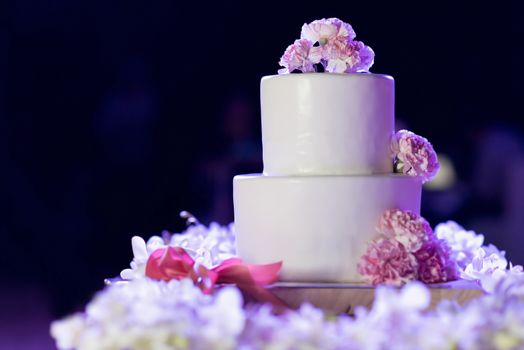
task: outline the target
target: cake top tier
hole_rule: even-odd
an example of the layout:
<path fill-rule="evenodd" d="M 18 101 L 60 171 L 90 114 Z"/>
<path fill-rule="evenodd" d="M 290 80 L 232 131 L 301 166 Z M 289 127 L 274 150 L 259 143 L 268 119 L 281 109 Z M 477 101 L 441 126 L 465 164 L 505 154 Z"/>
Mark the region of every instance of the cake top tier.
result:
<path fill-rule="evenodd" d="M 362 175 L 391 173 L 393 169 L 390 141 L 394 131 L 394 79 L 386 75 L 364 74 L 334 74 L 306 73 L 263 77 L 261 84 L 261 101 L 264 174 L 269 175 Z"/>
<path fill-rule="evenodd" d="M 439 167 L 436 154 L 429 142 L 424 138 L 405 130 L 394 133 L 394 80 L 391 76 L 368 73 L 374 61 L 374 52 L 370 47 L 355 39 L 356 34 L 351 25 L 336 18 L 328 18 L 314 21 L 303 25 L 300 38 L 287 48 L 279 63 L 283 68 L 278 71 L 279 75 L 267 76 L 261 80 L 261 102 L 264 175 L 365 175 L 390 173 L 394 171 L 414 176 L 420 176 L 424 182 L 434 177 Z M 289 74 L 302 72 L 307 74 Z"/>
<path fill-rule="evenodd" d="M 308 24 L 303 25 L 301 33 L 301 37 L 288 47 L 281 58 L 279 63 L 283 68 L 278 71 L 279 74 L 285 74 L 297 72 L 316 72 L 345 73 L 368 72 L 374 61 L 374 54 L 373 50 L 362 42 L 355 40 L 356 34 L 351 25 L 336 18 L 328 18 L 314 21 Z"/>

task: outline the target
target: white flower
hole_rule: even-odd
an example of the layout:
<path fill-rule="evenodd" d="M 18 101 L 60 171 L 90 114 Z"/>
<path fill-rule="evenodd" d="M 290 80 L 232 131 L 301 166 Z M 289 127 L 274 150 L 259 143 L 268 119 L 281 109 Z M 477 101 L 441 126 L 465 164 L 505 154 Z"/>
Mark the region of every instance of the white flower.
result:
<path fill-rule="evenodd" d="M 493 291 L 496 284 L 500 279 L 505 276 L 508 263 L 507 261 L 501 253 L 494 252 L 488 255 L 484 248 L 478 248 L 475 252 L 472 260 L 461 273 L 461 277 L 465 279 L 479 281 L 483 289 L 489 292 Z"/>
<path fill-rule="evenodd" d="M 165 246 L 161 237 L 154 236 L 149 239 L 147 245 L 144 240 L 144 239 L 138 236 L 133 236 L 132 241 L 133 261 L 130 263 L 131 269 L 125 269 L 120 272 L 120 277 L 125 280 L 130 280 L 143 277 L 145 276 L 145 268 L 150 254 L 157 249 Z"/>
<path fill-rule="evenodd" d="M 132 239 L 132 245 L 133 259 L 131 263 L 130 262 L 131 269 L 126 269 L 122 270 L 120 274 L 121 278 L 126 280 L 130 280 L 143 275 L 142 271 L 149 256 L 147 251 L 145 242 L 142 238 L 138 236 L 134 236 Z"/>
<path fill-rule="evenodd" d="M 420 334 L 425 326 L 422 312 L 428 307 L 431 300 L 429 290 L 421 282 L 411 282 L 399 290 L 391 287 L 381 286 L 376 289 L 374 302 L 372 307 L 369 311 L 362 308 L 358 308 L 355 313 L 360 335 L 357 336 L 358 342 L 364 344 L 363 348 L 369 348 L 368 342 L 365 338 L 370 334 L 373 338 L 371 348 L 382 349 L 420 349 Z"/>
<path fill-rule="evenodd" d="M 213 297 L 205 295 L 188 280 L 175 280 L 168 282 L 158 281 L 142 278 L 127 283 L 111 285 L 96 296 L 87 306 L 86 312 L 53 324 L 51 331 L 60 349 L 167 349 L 180 348 L 203 349 L 235 349 L 237 338 L 244 328 L 244 314 L 242 310 L 242 299 L 238 290 L 234 288 L 226 288 Z"/>
<path fill-rule="evenodd" d="M 393 288 L 384 286 L 379 286 L 376 290 L 374 303 L 373 304 L 372 315 L 378 319 L 382 319 L 386 316 L 396 313 L 406 314 L 412 312 L 422 311 L 428 307 L 431 299 L 428 288 L 423 284 L 416 281 L 407 283 L 400 291 Z"/>
<path fill-rule="evenodd" d="M 435 227 L 435 233 L 439 239 L 445 240 L 451 248 L 451 255 L 457 262 L 460 269 L 460 274 L 461 278 L 469 280 L 477 281 L 486 292 L 499 294 L 512 292 L 524 296 L 524 275 L 522 266 L 509 264 L 505 256 L 505 251 L 502 251 L 492 244 L 484 245 L 484 236 L 473 231 L 465 229 L 454 221 L 449 221 L 438 225 Z"/>
<path fill-rule="evenodd" d="M 245 320 L 245 315 L 242 309 L 242 298 L 239 290 L 233 287 L 229 287 L 220 290 L 215 297 L 213 304 L 207 305 L 200 308 L 196 311 L 200 319 L 204 320 L 199 330 L 201 336 L 209 341 L 211 346 L 217 349 L 217 344 L 220 343 L 222 348 L 233 348 L 236 342 L 236 338 L 240 335 L 244 328 Z"/>
<path fill-rule="evenodd" d="M 249 320 L 242 336 L 240 349 L 302 349 L 306 350 L 321 349 L 335 349 L 339 348 L 350 349 L 354 348 L 351 343 L 346 343 L 342 342 L 344 335 L 338 331 L 336 322 L 326 320 L 322 311 L 308 304 L 303 304 L 298 311 L 291 311 L 287 312 L 282 315 L 276 315 L 272 314 L 271 309 L 266 306 L 256 310 L 248 310 Z"/>
<path fill-rule="evenodd" d="M 464 228 L 453 221 L 446 221 L 448 222 L 438 224 L 435 228 L 435 233 L 437 238 L 445 240 L 451 248 L 451 256 L 457 263 L 460 268 L 464 269 L 472 260 L 476 251 L 483 246 L 484 236 L 480 234 L 477 234 L 473 231 L 464 229 Z"/>
<path fill-rule="evenodd" d="M 51 334 L 53 338 L 57 339 L 57 348 L 61 350 L 67 350 L 75 348 L 76 344 L 77 344 L 82 333 L 85 327 L 84 320 L 80 314 L 76 314 L 65 318 L 62 320 L 52 322 L 50 330 Z"/>
<path fill-rule="evenodd" d="M 501 297 L 505 297 L 514 296 L 524 300 L 524 276 L 523 267 L 519 265 L 513 266 L 511 263 L 509 269 L 505 271 L 495 282 L 493 289 L 493 293 Z"/>
<path fill-rule="evenodd" d="M 210 268 L 218 265 L 225 260 L 236 256 L 234 225 L 222 226 L 213 222 L 207 227 L 201 224 L 192 225 L 183 232 L 170 235 L 168 232 L 163 232 L 163 236 L 171 236 L 169 243 L 170 246 L 178 246 L 184 248 L 196 262 Z M 143 238 L 136 236 L 132 238 L 133 261 L 130 264 L 131 269 L 124 269 L 120 274 L 121 278 L 125 280 L 131 280 L 144 277 L 147 261 L 152 252 L 167 245 L 164 239 L 158 236 L 152 236 L 146 243 Z"/>
<path fill-rule="evenodd" d="M 198 262 L 209 268 L 216 266 L 225 260 L 236 256 L 235 236 L 234 225 L 222 226 L 213 222 L 207 227 L 201 224 L 190 226 L 185 232 L 178 234 L 172 234 L 170 244 L 172 246 L 179 246 L 185 249 L 191 254 L 193 259 Z"/>

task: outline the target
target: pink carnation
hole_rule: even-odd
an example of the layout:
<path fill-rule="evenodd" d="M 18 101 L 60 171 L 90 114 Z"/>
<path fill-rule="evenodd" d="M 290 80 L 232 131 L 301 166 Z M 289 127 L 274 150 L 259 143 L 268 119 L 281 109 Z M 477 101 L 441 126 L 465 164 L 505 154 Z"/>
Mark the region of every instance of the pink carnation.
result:
<path fill-rule="evenodd" d="M 301 38 L 306 39 L 314 43 L 318 42 L 321 45 L 331 44 L 329 45 L 343 46 L 354 39 L 356 35 L 351 25 L 335 18 L 316 20 L 308 24 L 303 25 L 301 33 Z"/>
<path fill-rule="evenodd" d="M 359 41 L 354 41 L 355 46 L 355 50 L 359 53 L 359 62 L 354 68 L 354 72 L 368 72 L 370 68 L 374 63 L 374 58 L 375 54 L 371 47 L 364 45 L 364 43 Z"/>
<path fill-rule="evenodd" d="M 336 18 L 328 18 L 314 21 L 308 24 L 303 25 L 301 34 L 301 38 L 287 48 L 279 63 L 285 68 L 279 70 L 279 74 L 286 74 L 296 70 L 304 72 L 312 72 L 316 71 L 315 64 L 321 63 L 326 72 L 335 73 L 345 73 L 368 72 L 374 61 L 374 52 L 370 47 L 359 41 L 354 40 L 356 35 L 351 25 Z"/>
<path fill-rule="evenodd" d="M 385 238 L 381 238 L 371 241 L 366 252 L 362 257 L 358 265 L 358 270 L 367 282 L 375 285 L 383 283 L 394 285 L 400 285 L 417 278 L 418 264 L 414 255 L 408 252 L 402 244 L 393 239 Z"/>
<path fill-rule="evenodd" d="M 430 142 L 425 138 L 406 130 L 399 130 L 396 134 L 392 141 L 391 147 L 396 159 L 398 169 L 402 171 L 405 174 L 415 176 L 421 176 L 424 183 L 434 178 L 438 171 L 440 166 L 435 152 Z"/>
<path fill-rule="evenodd" d="M 359 41 L 352 41 L 354 42 L 349 42 L 343 45 L 335 44 L 328 44 L 323 47 L 322 53 L 325 70 L 332 73 L 343 73 L 366 72 L 369 70 L 374 61 L 374 53 L 372 49 Z"/>
<path fill-rule="evenodd" d="M 379 220 L 377 227 L 378 231 L 388 237 L 395 239 L 404 245 L 408 252 L 414 252 L 420 249 L 424 243 L 433 237 L 433 232 L 428 222 L 422 217 L 408 210 L 390 209 L 383 213 Z"/>
<path fill-rule="evenodd" d="M 451 250 L 446 241 L 437 239 L 428 222 L 419 215 L 407 210 L 389 209 L 383 213 L 378 222 L 377 229 L 382 235 L 370 243 L 366 252 L 361 258 L 358 264 L 358 270 L 365 280 L 373 284 L 385 283 L 390 284 L 400 284 L 416 278 L 425 283 L 434 283 L 450 281 L 458 278 L 458 267 L 456 262 L 451 256 Z"/>
<path fill-rule="evenodd" d="M 418 262 L 418 279 L 425 283 L 437 283 L 455 280 L 458 278 L 458 272 L 456 263 L 450 256 L 450 249 L 444 240 L 433 239 L 425 243 L 420 250 L 414 253 L 415 256 Z"/>
<path fill-rule="evenodd" d="M 284 54 L 281 58 L 279 64 L 285 68 L 278 70 L 278 74 L 288 74 L 295 70 L 299 70 L 303 72 L 314 72 L 315 70 L 314 64 L 316 64 L 320 62 L 322 56 L 320 47 L 313 47 L 313 43 L 311 41 L 304 39 L 299 39 L 287 48 Z"/>

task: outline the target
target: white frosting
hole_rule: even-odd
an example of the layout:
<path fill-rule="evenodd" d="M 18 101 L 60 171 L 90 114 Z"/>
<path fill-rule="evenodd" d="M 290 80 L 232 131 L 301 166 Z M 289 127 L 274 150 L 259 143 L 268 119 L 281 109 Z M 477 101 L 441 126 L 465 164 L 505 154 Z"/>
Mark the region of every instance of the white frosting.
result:
<path fill-rule="evenodd" d="M 421 182 L 418 178 L 394 174 L 381 175 L 353 176 L 281 176 L 241 175 L 234 178 L 235 229 L 237 234 L 237 247 L 239 256 L 247 262 L 259 264 L 283 261 L 280 279 L 286 281 L 360 282 L 361 278 L 357 271 L 357 262 L 365 250 L 368 242 L 377 236 L 375 228 L 378 219 L 384 210 L 391 208 L 407 209 L 419 213 L 421 192 Z"/>
<path fill-rule="evenodd" d="M 293 74 L 264 77 L 261 82 L 261 101 L 264 175 L 315 175 L 376 174 L 392 172 L 392 162 L 389 145 L 394 129 L 394 81 L 392 77 L 374 74 L 352 74 L 309 73 L 305 74 Z"/>
<path fill-rule="evenodd" d="M 240 257 L 249 263 L 261 264 L 282 261 L 281 281 L 362 282 L 357 270 L 357 264 L 369 242 L 378 235 L 375 228 L 379 217 L 386 209 L 397 208 L 420 213 L 421 179 L 414 177 L 393 174 L 390 142 L 394 129 L 394 80 L 388 76 L 372 74 L 348 74 L 309 73 L 263 77 L 261 84 L 262 132 L 264 157 L 264 175 L 237 175 L 234 180 L 235 229 L 237 234 L 237 250 Z"/>

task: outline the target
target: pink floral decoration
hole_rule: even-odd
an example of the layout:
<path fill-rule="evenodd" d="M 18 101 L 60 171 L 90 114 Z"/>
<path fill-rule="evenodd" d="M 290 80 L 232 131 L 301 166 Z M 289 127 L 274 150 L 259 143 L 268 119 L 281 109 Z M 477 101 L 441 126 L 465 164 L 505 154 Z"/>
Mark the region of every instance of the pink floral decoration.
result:
<path fill-rule="evenodd" d="M 315 70 L 314 64 L 316 64 L 320 62 L 322 55 L 320 47 L 313 47 L 313 43 L 305 39 L 299 39 L 287 48 L 284 54 L 281 58 L 279 64 L 285 68 L 278 70 L 278 74 L 288 74 L 295 70 L 298 70 L 304 72 L 314 72 Z"/>
<path fill-rule="evenodd" d="M 279 74 L 287 74 L 297 70 L 304 72 L 312 72 L 316 71 L 315 65 L 321 64 L 325 71 L 331 73 L 345 73 L 368 72 L 374 61 L 374 53 L 372 49 L 360 41 L 354 40 L 356 35 L 351 25 L 336 18 L 329 18 L 314 21 L 308 24 L 303 24 L 301 35 L 301 39 L 297 40 L 293 45 L 289 46 L 279 62 L 284 68 L 279 70 Z"/>
<path fill-rule="evenodd" d="M 424 182 L 428 181 L 434 178 L 440 167 L 436 154 L 430 142 L 425 138 L 406 130 L 399 130 L 392 139 L 391 148 L 396 159 L 396 169 L 407 175 L 420 176 Z"/>
<path fill-rule="evenodd" d="M 364 43 L 360 41 L 354 41 L 355 49 L 358 53 L 360 59 L 358 65 L 355 66 L 355 72 L 367 72 L 374 63 L 374 58 L 375 54 L 371 47 L 364 45 Z"/>
<path fill-rule="evenodd" d="M 434 236 L 432 229 L 428 222 L 422 217 L 408 210 L 390 209 L 384 212 L 380 218 L 376 229 L 381 233 L 387 236 L 395 239 L 404 245 L 405 248 L 410 252 L 414 252 L 420 249 L 425 242 Z"/>
<path fill-rule="evenodd" d="M 362 257 L 358 265 L 358 270 L 367 282 L 375 285 L 380 284 L 401 285 L 411 280 L 416 279 L 418 271 L 418 264 L 414 255 L 408 252 L 402 244 L 394 239 L 381 237 L 369 243 L 366 253 Z"/>
<path fill-rule="evenodd" d="M 321 46 L 327 44 L 344 46 L 355 38 L 356 34 L 351 25 L 336 18 L 326 19 L 316 20 L 308 24 L 303 25 L 301 33 L 301 38 L 306 39 L 314 43 L 318 42 Z"/>
<path fill-rule="evenodd" d="M 378 221 L 377 230 L 381 235 L 369 243 L 366 253 L 362 256 L 358 264 L 358 270 L 365 280 L 374 285 L 382 283 L 396 285 L 405 283 L 410 280 L 417 279 L 425 283 L 436 283 L 454 280 L 458 278 L 458 266 L 456 262 L 451 256 L 451 249 L 446 241 L 437 239 L 428 222 L 420 216 L 408 210 L 391 209 L 385 211 Z"/>
<path fill-rule="evenodd" d="M 374 53 L 370 47 L 366 46 L 361 41 L 353 41 L 342 46 L 331 44 L 326 45 L 323 49 L 324 68 L 327 72 L 336 73 L 345 73 L 364 72 L 369 70 L 374 60 Z"/>
<path fill-rule="evenodd" d="M 455 280 L 458 278 L 458 271 L 456 262 L 450 256 L 451 252 L 449 247 L 444 240 L 433 239 L 429 241 L 418 251 L 414 253 L 415 256 L 419 264 L 418 273 L 418 279 L 425 283 L 437 283 Z"/>

